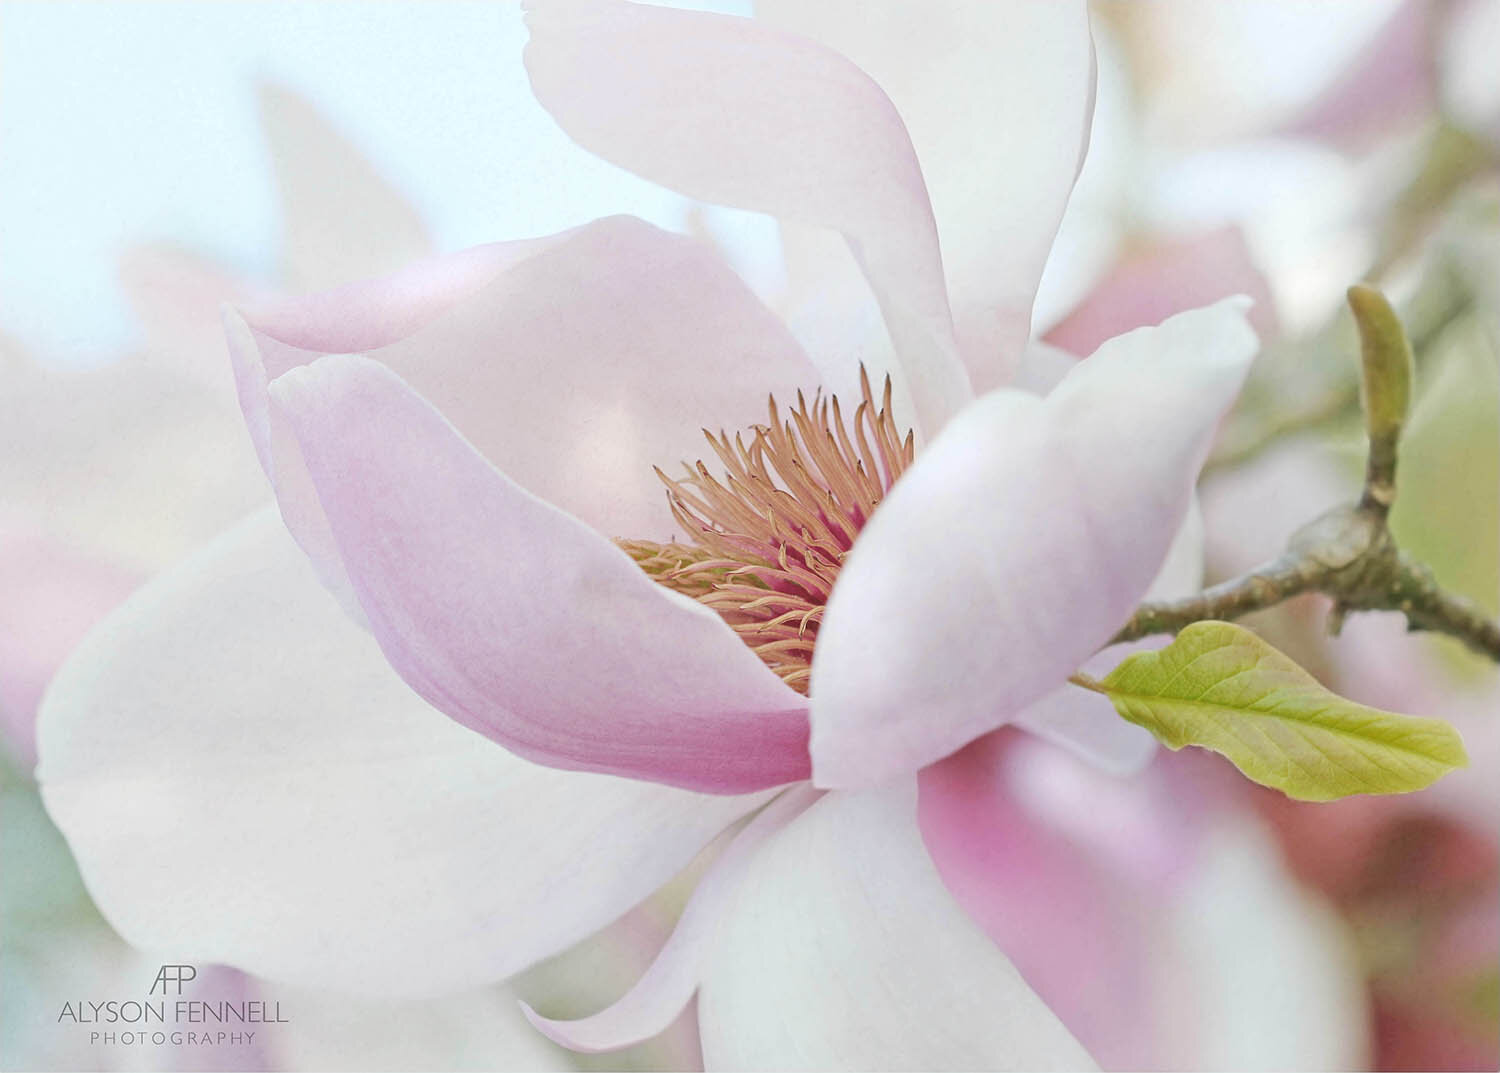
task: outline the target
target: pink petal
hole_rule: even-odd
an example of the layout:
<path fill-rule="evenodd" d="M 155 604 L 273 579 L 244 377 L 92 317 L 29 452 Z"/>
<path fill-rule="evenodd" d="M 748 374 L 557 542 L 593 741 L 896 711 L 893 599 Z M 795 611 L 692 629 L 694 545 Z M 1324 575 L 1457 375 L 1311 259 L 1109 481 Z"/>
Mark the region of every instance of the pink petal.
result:
<path fill-rule="evenodd" d="M 292 437 L 275 423 L 264 402 L 267 382 L 326 353 L 363 352 L 398 371 L 483 453 L 518 483 L 610 536 L 664 539 L 677 529 L 651 466 L 673 468 L 704 453 L 702 427 L 739 429 L 765 419 L 766 393 L 814 386 L 817 376 L 785 328 L 707 247 L 627 217 L 616 217 L 547 238 L 483 247 L 417 265 L 390 277 L 315 296 L 247 309 L 242 323 L 231 315 L 228 326 L 246 419 L 289 526 L 332 589 L 352 603 L 347 581 Z"/>
<path fill-rule="evenodd" d="M 983 391 L 1004 383 L 1029 333 L 1036 287 L 1082 158 L 1091 112 L 1092 62 L 1086 4 L 1078 2 L 1000 3 L 989 0 L 931 0 L 918 4 L 894 0 L 759 0 L 756 16 L 826 44 L 851 60 L 889 95 L 909 132 L 931 196 L 962 353 L 975 387 Z"/>
<path fill-rule="evenodd" d="M 954 338 L 935 226 L 920 169 L 900 117 L 879 87 L 845 58 L 809 40 L 739 18 L 603 0 L 542 0 L 531 4 L 526 62 L 535 94 L 572 138 L 599 156 L 691 197 L 837 229 L 847 238 L 882 306 L 893 342 L 901 355 L 921 425 L 930 436 L 971 395 Z"/>
<path fill-rule="evenodd" d="M 1235 396 L 1256 347 L 1243 299 L 1233 299 L 1118 338 L 1078 365 L 1044 401 L 1014 390 L 994 391 L 961 413 L 888 494 L 850 553 L 827 608 L 812 672 L 814 774 L 820 787 L 862 786 L 923 767 L 998 725 L 1060 684 L 1109 639 L 1149 588 L 1187 511 L 1196 475 L 1217 421 Z"/>
<path fill-rule="evenodd" d="M 651 581 L 623 552 L 576 519 L 526 491 L 491 466 L 435 409 L 386 367 L 359 356 L 330 356 L 280 377 L 271 387 L 272 403 L 295 435 L 342 561 L 373 632 L 397 672 L 434 707 L 529 759 L 561 767 L 618 774 L 722 793 L 747 791 L 804 778 L 808 774 L 806 704 L 768 669 L 712 611 Z"/>
<path fill-rule="evenodd" d="M 1027 814 L 1014 793 L 1007 791 L 1006 750 L 1024 741 L 1012 732 L 999 730 L 920 773 L 919 818 L 924 840 L 949 891 L 1014 964 L 1030 985 L 1105 1069 L 1153 1069 L 1151 1047 L 1160 996 L 1152 994 L 1151 915 L 1141 891 L 1119 883 L 1108 862 Z"/>
<path fill-rule="evenodd" d="M 224 342 L 219 308 L 227 301 L 242 301 L 259 294 L 260 288 L 246 280 L 235 277 L 211 260 L 170 244 L 154 243 L 130 247 L 121 256 L 116 270 L 120 285 L 146 335 L 143 357 L 172 376 L 182 377 L 207 389 L 232 414 L 234 405 L 233 380 L 223 361 Z"/>
<path fill-rule="evenodd" d="M 1266 278 L 1253 259 L 1240 229 L 1228 227 L 1189 238 L 1164 242 L 1142 251 L 1133 251 L 1123 258 L 1076 309 L 1046 335 L 1046 341 L 1077 355 L 1089 354 L 1111 338 L 1135 328 L 1157 323 L 1177 312 L 1205 305 L 1226 296 L 1241 293 L 1251 296 L 1255 303 L 1249 321 L 1262 338 L 1274 338 L 1279 332 L 1275 308 Z"/>
<path fill-rule="evenodd" d="M 1432 42 L 1437 30 L 1433 23 L 1438 10 L 1427 0 L 1404 0 L 1331 85 L 1310 102 L 1296 121 L 1289 125 L 1289 134 L 1325 138 L 1334 144 L 1354 150 L 1390 136 L 1404 124 L 1420 120 L 1435 103 L 1436 75 Z"/>
<path fill-rule="evenodd" d="M 27 769 L 35 760 L 35 717 L 38 702 L 57 668 L 90 628 L 140 584 L 137 572 L 77 547 L 34 519 L 9 512 L 0 516 L 0 588 L 6 595 L 0 603 L 0 633 L 6 640 L 0 647 L 0 745 Z"/>
<path fill-rule="evenodd" d="M 617 1050 L 655 1036 L 666 1029 L 689 1002 L 699 986 L 704 960 L 720 923 L 720 917 L 734 897 L 759 847 L 809 807 L 820 795 L 806 786 L 790 789 L 750 821 L 717 858 L 695 890 L 667 943 L 641 978 L 623 997 L 597 1014 L 578 1020 L 567 1021 L 544 1018 L 523 1001 L 523 1013 L 537 1029 L 562 1046 L 584 1053 Z"/>
<path fill-rule="evenodd" d="M 1286 872 L 1264 832 L 1232 810 L 1219 782 L 1194 777 L 1203 771 L 1169 756 L 1129 782 L 1105 777 L 1038 741 L 1001 730 L 920 773 L 919 820 L 926 845 L 952 895 L 1017 966 L 1028 983 L 1105 1068 L 1149 1069 L 1363 1068 L 1364 1007 L 1356 966 L 1326 908 L 1310 900 Z"/>

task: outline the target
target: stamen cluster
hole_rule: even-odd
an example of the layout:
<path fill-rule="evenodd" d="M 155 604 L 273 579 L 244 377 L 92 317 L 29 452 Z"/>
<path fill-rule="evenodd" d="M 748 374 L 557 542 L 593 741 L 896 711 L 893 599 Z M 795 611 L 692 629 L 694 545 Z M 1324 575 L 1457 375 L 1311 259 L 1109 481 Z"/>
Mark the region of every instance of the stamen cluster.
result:
<path fill-rule="evenodd" d="M 656 581 L 712 607 L 786 684 L 807 694 L 816 633 L 842 562 L 876 507 L 914 458 L 914 440 L 910 430 L 903 439 L 891 415 L 891 383 L 887 376 L 878 409 L 867 377 L 861 369 L 862 400 L 847 424 L 837 398 L 820 394 L 810 404 L 799 390 L 796 408 L 783 417 L 773 397 L 768 400 L 768 424 L 752 426 L 748 445 L 743 434 L 703 433 L 725 471 L 716 479 L 702 460 L 684 467 L 685 476 L 673 479 L 659 469 L 675 519 L 684 527 L 685 543 L 620 540 L 620 545 Z"/>

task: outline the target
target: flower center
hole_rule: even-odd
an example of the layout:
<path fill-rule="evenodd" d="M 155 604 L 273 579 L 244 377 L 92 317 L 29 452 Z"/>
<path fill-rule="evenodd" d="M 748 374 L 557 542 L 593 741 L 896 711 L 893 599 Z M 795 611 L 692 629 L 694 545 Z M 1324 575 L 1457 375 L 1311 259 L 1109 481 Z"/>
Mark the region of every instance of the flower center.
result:
<path fill-rule="evenodd" d="M 810 405 L 799 390 L 796 408 L 783 420 L 774 398 L 768 400 L 769 423 L 751 427 L 748 446 L 743 434 L 703 433 L 725 471 L 716 479 L 702 461 L 684 467 L 685 476 L 675 479 L 656 469 L 666 488 L 674 518 L 684 527 L 686 543 L 621 540 L 617 542 L 654 581 L 712 607 L 778 676 L 797 691 L 807 694 L 814 645 L 824 609 L 844 559 L 875 508 L 914 458 L 914 440 L 910 429 L 903 439 L 891 414 L 891 383 L 887 376 L 878 409 L 865 372 L 861 369 L 862 401 L 847 423 L 836 397 L 818 395 Z"/>

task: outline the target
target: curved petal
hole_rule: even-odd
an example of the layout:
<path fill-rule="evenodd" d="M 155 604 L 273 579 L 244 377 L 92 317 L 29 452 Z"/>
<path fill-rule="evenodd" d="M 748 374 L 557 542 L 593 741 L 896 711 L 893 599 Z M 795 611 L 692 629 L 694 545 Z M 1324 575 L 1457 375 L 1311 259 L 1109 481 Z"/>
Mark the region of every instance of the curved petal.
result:
<path fill-rule="evenodd" d="M 415 265 L 395 275 L 318 295 L 259 305 L 227 318 L 244 413 L 288 524 L 331 588 L 352 603 L 350 588 L 294 441 L 266 406 L 268 382 L 325 354 L 361 352 L 395 370 L 441 411 L 482 453 L 521 485 L 613 537 L 664 539 L 677 529 L 651 466 L 672 467 L 703 452 L 702 428 L 740 429 L 765 419 L 765 394 L 814 387 L 817 375 L 787 330 L 707 246 L 628 217 L 614 217 L 546 238 L 486 246 Z"/>
<path fill-rule="evenodd" d="M 53 682 L 39 716 L 40 784 L 48 811 L 69 841 L 91 894 L 117 930 L 137 946 L 236 965 L 274 979 L 351 991 L 407 996 L 431 995 L 505 977 L 584 938 L 667 881 L 722 829 L 766 798 L 702 796 L 650 784 L 559 771 L 522 761 L 429 708 L 391 672 L 373 640 L 341 614 L 271 511 L 259 513 L 138 593 L 81 644 Z"/>
<path fill-rule="evenodd" d="M 617 774 L 721 793 L 744 792 L 807 777 L 807 707 L 711 610 L 652 581 L 627 555 L 582 523 L 519 487 L 482 458 L 449 423 L 388 368 L 360 356 L 331 356 L 282 376 L 271 387 L 273 405 L 294 432 L 341 556 L 375 636 L 398 673 L 436 708 L 525 757 L 555 766 Z"/>
<path fill-rule="evenodd" d="M 878 791 L 827 794 L 763 847 L 721 925 L 699 995 L 699 1015 L 707 1069 L 1093 1069 L 1092 1060 L 1020 978 L 1009 962 L 968 919 L 943 886 L 917 832 L 914 785 L 910 783 Z"/>
<path fill-rule="evenodd" d="M 827 607 L 812 670 L 814 780 L 827 788 L 865 785 L 922 767 L 996 726 L 1053 689 L 1108 640 L 1148 590 L 1187 511 L 1194 482 L 1216 423 L 1236 394 L 1256 346 L 1242 299 L 1232 299 L 1114 339 L 1068 374 L 1045 400 L 1007 389 L 987 395 L 960 414 L 888 494 L 850 554 Z"/>
<path fill-rule="evenodd" d="M 1037 285 L 1082 158 L 1091 112 L 1092 61 L 1086 5 L 1080 2 L 998 3 L 987 0 L 938 0 L 915 4 L 892 0 L 757 0 L 757 16 L 831 46 L 868 74 L 890 97 L 909 132 L 931 196 L 962 353 L 975 387 L 983 391 L 1004 384 L 1028 335 Z"/>
<path fill-rule="evenodd" d="M 1112 774 L 1129 775 L 1141 771 L 1157 752 L 1156 739 L 1143 728 L 1122 719 L 1107 698 L 1095 692 L 1066 683 L 1015 715 L 1012 723 L 1072 751 Z M 1205 539 L 1203 516 L 1195 496 L 1156 578 L 1142 598 L 1147 601 L 1174 599 L 1197 593 L 1202 586 Z M 1085 661 L 1080 669 L 1092 677 L 1103 678 L 1131 653 L 1164 646 L 1170 638 L 1161 637 L 1107 647 Z"/>
<path fill-rule="evenodd" d="M 527 1003 L 521 1005 L 528 1020 L 547 1037 L 572 1050 L 589 1053 L 620 1049 L 647 1039 L 665 1030 L 687 1005 L 700 984 L 704 960 L 726 908 L 743 881 L 760 846 L 815 801 L 819 793 L 804 785 L 792 788 L 754 817 L 714 862 L 694 892 L 668 940 L 645 973 L 623 997 L 597 1014 L 569 1022 L 542 1017 Z"/>
<path fill-rule="evenodd" d="M 922 429 L 929 437 L 972 395 L 954 338 L 935 226 L 920 169 L 900 117 L 880 88 L 847 59 L 811 41 L 741 18 L 605 0 L 531 0 L 526 63 L 536 97 L 575 141 L 599 156 L 690 197 L 837 229 L 845 235 L 879 300 L 904 368 Z"/>
<path fill-rule="evenodd" d="M 1027 981 L 1107 1069 L 1221 1069 L 1362 1068 L 1359 976 L 1326 909 L 1301 892 L 1262 832 L 1229 811 L 1217 784 L 1197 780 L 1172 756 L 1131 781 L 1114 780 L 1035 740 L 1001 730 L 921 772 L 919 817 L 924 840 L 952 895 L 1016 965 Z"/>
<path fill-rule="evenodd" d="M 1140 890 L 1120 884 L 1107 859 L 1039 822 L 1023 808 L 1017 763 L 1005 764 L 1006 759 L 1034 759 L 1044 748 L 1001 729 L 921 772 L 919 817 L 924 841 L 948 889 L 971 917 L 1006 954 L 1028 982 L 1106 1069 L 1160 1069 L 1151 1050 L 1164 1004 L 1148 952 L 1163 939 Z M 1173 860 L 1137 837 L 1130 848 L 1165 864 L 1164 883 Z M 1106 813 L 1121 837 L 1134 833 L 1120 811 Z"/>

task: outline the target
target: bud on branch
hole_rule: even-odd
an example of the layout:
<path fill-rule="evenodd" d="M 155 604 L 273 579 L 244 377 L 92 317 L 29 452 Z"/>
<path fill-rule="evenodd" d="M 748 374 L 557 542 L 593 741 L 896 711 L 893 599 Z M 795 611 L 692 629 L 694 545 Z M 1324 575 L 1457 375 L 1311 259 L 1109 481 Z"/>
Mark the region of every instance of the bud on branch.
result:
<path fill-rule="evenodd" d="M 1320 592 L 1335 600 L 1329 627 L 1336 633 L 1348 611 L 1395 610 L 1406 614 L 1410 630 L 1431 630 L 1455 637 L 1500 663 L 1500 625 L 1471 601 L 1441 589 L 1429 570 L 1400 550 L 1386 523 L 1396 494 L 1396 466 L 1399 441 L 1410 406 L 1413 376 L 1412 348 L 1402 324 L 1386 298 L 1377 289 L 1361 284 L 1349 288 L 1348 299 L 1361 340 L 1363 405 L 1369 445 L 1364 489 L 1358 503 L 1336 508 L 1296 532 L 1283 555 L 1241 577 L 1216 585 L 1191 598 L 1142 605 L 1110 643 L 1177 631 L 1197 621 L 1228 620 L 1271 607 L 1305 592 Z"/>

